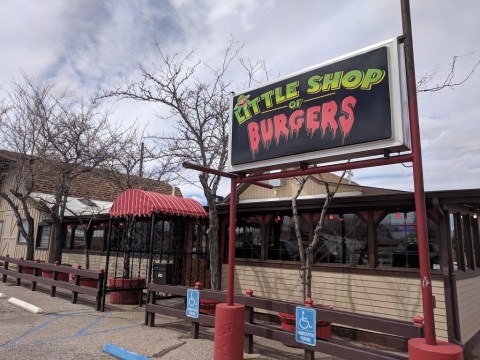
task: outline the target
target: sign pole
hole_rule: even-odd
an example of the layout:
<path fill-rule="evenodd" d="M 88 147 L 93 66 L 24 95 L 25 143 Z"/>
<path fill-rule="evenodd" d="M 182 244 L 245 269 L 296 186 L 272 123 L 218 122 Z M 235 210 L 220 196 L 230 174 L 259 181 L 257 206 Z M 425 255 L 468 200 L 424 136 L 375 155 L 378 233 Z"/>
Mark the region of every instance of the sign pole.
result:
<path fill-rule="evenodd" d="M 408 345 L 409 359 L 414 360 L 427 359 L 458 360 L 463 359 L 463 351 L 460 346 L 436 340 L 434 313 L 434 299 L 432 293 L 432 287 L 429 252 L 427 222 L 423 174 L 417 97 L 411 21 L 409 0 L 401 0 L 402 20 L 403 31 L 405 38 L 404 45 L 410 122 L 414 189 L 414 193 L 417 228 L 420 274 L 424 320 L 424 330 L 425 338 L 416 338 L 410 339 Z"/>
<path fill-rule="evenodd" d="M 419 259 L 421 284 L 424 318 L 424 326 L 426 343 L 431 346 L 436 344 L 434 313 L 434 304 L 432 292 L 427 224 L 422 159 L 417 100 L 415 70 L 413 48 L 409 0 L 401 0 L 402 10 L 402 25 L 405 38 L 404 46 L 405 52 L 406 71 L 411 135 L 413 162 L 414 195 L 416 215 Z"/>

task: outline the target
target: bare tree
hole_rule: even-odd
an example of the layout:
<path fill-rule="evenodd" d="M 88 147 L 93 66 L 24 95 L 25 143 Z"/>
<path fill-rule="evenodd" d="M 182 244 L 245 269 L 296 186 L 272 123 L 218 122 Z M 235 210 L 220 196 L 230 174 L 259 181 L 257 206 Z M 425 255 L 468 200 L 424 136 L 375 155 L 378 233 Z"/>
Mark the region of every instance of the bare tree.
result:
<path fill-rule="evenodd" d="M 41 119 L 49 115 L 55 106 L 49 97 L 53 87 L 52 83 L 47 82 L 40 86 L 35 86 L 33 79 L 23 74 L 22 80 L 13 82 L 8 93 L 7 103 L 2 106 L 2 120 L 0 124 L 0 138 L 4 147 L 12 151 L 2 163 L 1 179 L 3 183 L 7 176 L 11 176 L 10 181 L 4 185 L 6 190 L 0 192 L 0 196 L 5 200 L 14 213 L 17 226 L 21 235 L 26 242 L 27 247 L 26 260 L 33 260 L 34 254 L 34 220 L 30 210 L 29 203 L 30 195 L 34 189 L 36 180 L 36 174 L 39 168 L 37 158 L 45 153 L 45 142 L 41 134 Z M 64 95 L 59 93 L 60 98 Z"/>
<path fill-rule="evenodd" d="M 449 71 L 442 81 L 432 85 L 432 84 L 438 76 L 438 71 L 432 71 L 428 72 L 421 77 L 417 82 L 417 93 L 430 92 L 440 92 L 444 90 L 452 90 L 468 81 L 474 74 L 478 66 L 480 66 L 480 59 L 475 63 L 467 75 L 459 79 L 457 78 L 455 73 L 456 71 L 457 60 L 460 58 L 472 55 L 472 53 L 469 54 L 454 56 L 450 65 L 450 69 Z"/>
<path fill-rule="evenodd" d="M 181 166 L 179 163 L 166 154 L 145 135 L 145 126 L 141 127 L 136 123 L 120 134 L 112 134 L 116 141 L 111 152 L 111 155 L 104 165 L 105 175 L 122 189 L 138 187 L 142 186 L 139 182 L 141 178 L 145 178 L 168 182 Z"/>
<path fill-rule="evenodd" d="M 55 183 L 55 203 L 48 208 L 56 229 L 54 248 L 54 257 L 55 261 L 61 261 L 63 241 L 62 225 L 65 215 L 67 198 L 70 194 L 70 188 L 73 181 L 82 174 L 90 172 L 104 164 L 111 157 L 111 151 L 116 143 L 116 133 L 119 129 L 112 129 L 108 121 L 108 112 L 99 110 L 98 104 L 77 99 L 65 105 L 61 104 L 59 111 L 50 119 L 43 124 L 43 134 L 48 145 L 43 160 L 48 163 L 48 168 L 53 176 L 52 178 Z"/>
<path fill-rule="evenodd" d="M 60 91 L 49 81 L 36 85 L 34 80 L 24 74 L 22 80 L 13 83 L 10 91 L 7 115 L 1 124 L 2 130 L 1 136 L 3 146 L 15 153 L 8 167 L 14 178 L 10 185 L 9 190 L 0 194 L 14 211 L 20 232 L 27 242 L 27 258 L 33 259 L 34 243 L 33 235 L 34 225 L 28 202 L 33 192 L 45 178 L 50 180 L 49 188 L 53 183 L 55 200 L 51 206 L 46 206 L 42 209 L 47 211 L 51 216 L 55 226 L 55 235 L 53 239 L 55 251 L 54 259 L 61 262 L 62 244 L 62 227 L 67 199 L 72 181 L 82 173 L 89 172 L 98 167 L 109 157 L 109 152 L 115 142 L 115 137 L 111 136 L 113 132 L 108 122 L 108 113 L 101 111 L 96 104 L 72 97 L 65 91 Z M 27 221 L 28 226 L 23 224 L 23 216 Z"/>
<path fill-rule="evenodd" d="M 125 99 L 153 102 L 163 106 L 170 111 L 169 115 L 160 117 L 171 125 L 171 131 L 155 137 L 156 142 L 164 155 L 173 164 L 180 164 L 186 161 L 219 170 L 225 170 L 227 158 L 229 109 L 230 83 L 227 79 L 227 71 L 242 49 L 232 39 L 225 49 L 217 67 L 206 64 L 201 68 L 201 62 L 194 59 L 195 52 L 170 56 L 163 53 L 157 42 L 156 46 L 161 60 L 161 65 L 155 65 L 152 71 L 140 65 L 140 80 L 129 82 L 125 81 L 123 86 L 101 92 L 98 98 L 114 97 L 118 100 Z M 219 221 L 217 211 L 216 198 L 221 178 L 217 175 L 199 173 L 198 177 L 209 208 L 209 224 L 211 285 L 213 289 L 220 289 Z M 200 77 L 201 70 L 206 70 L 209 76 L 204 81 Z M 249 75 L 251 79 L 259 68 L 254 67 Z"/>
<path fill-rule="evenodd" d="M 319 244 L 325 219 L 332 201 L 347 171 L 344 171 L 337 182 L 331 190 L 330 187 L 330 183 L 326 181 L 320 176 L 320 180 L 310 176 L 305 177 L 298 180 L 299 184 L 297 192 L 292 198 L 292 206 L 295 228 L 295 232 L 299 250 L 300 260 L 300 274 L 302 285 L 303 300 L 310 298 L 312 293 L 311 289 L 312 283 L 312 267 L 314 259 L 314 256 Z M 326 188 L 326 198 L 323 204 L 320 218 L 315 227 L 313 237 L 306 248 L 302 240 L 300 223 L 301 219 L 298 210 L 297 200 L 309 178 L 323 184 Z"/>

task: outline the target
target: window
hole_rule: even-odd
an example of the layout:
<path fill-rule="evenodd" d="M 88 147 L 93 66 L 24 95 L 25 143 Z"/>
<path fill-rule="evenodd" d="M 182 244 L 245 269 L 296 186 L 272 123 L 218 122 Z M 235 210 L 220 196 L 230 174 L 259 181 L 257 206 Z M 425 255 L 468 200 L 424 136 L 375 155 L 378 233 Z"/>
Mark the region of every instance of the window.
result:
<path fill-rule="evenodd" d="M 82 224 L 69 224 L 64 227 L 64 249 L 75 250 L 81 250 L 85 249 L 85 238 L 88 237 L 90 246 L 89 245 L 89 249 L 95 251 L 104 251 L 105 243 L 105 223 L 101 223 L 99 224 L 91 225 L 90 231 L 87 228 L 88 224 L 80 225 Z M 112 240 L 115 241 L 115 233 L 113 231 Z"/>
<path fill-rule="evenodd" d="M 102 223 L 98 225 L 94 225 L 90 246 L 90 250 L 97 251 L 103 251 L 104 249 L 105 225 Z"/>
<path fill-rule="evenodd" d="M 247 218 L 241 218 L 237 219 L 236 233 L 235 254 L 236 258 L 261 259 L 261 231 L 260 226 L 254 216 Z"/>
<path fill-rule="evenodd" d="M 289 216 L 276 215 L 268 226 L 268 243 L 267 258 L 270 260 L 299 261 L 300 256 L 297 239 L 296 240 L 294 217 Z M 301 234 L 304 247 L 308 245 L 310 237 L 308 224 L 304 219 L 300 217 L 301 221 L 300 228 L 301 226 Z"/>
<path fill-rule="evenodd" d="M 3 234 L 4 222 L 3 220 L 0 220 L 0 238 L 1 238 Z"/>
<path fill-rule="evenodd" d="M 356 214 L 328 214 L 323 225 L 320 241 L 315 254 L 315 261 L 325 263 L 334 263 L 354 265 L 368 265 L 368 235 L 367 224 L 362 221 Z"/>
<path fill-rule="evenodd" d="M 406 268 L 419 268 L 418 243 L 416 219 L 416 212 L 400 213 L 389 213 L 380 223 L 377 228 L 378 258 L 378 265 Z M 430 263 L 431 268 L 436 269 L 440 269 L 439 251 L 438 242 L 438 230 L 436 224 L 428 218 L 427 223 L 429 241 Z"/>
<path fill-rule="evenodd" d="M 459 237 L 461 236 L 459 228 L 460 228 L 456 214 L 450 213 L 449 214 L 450 235 L 452 253 L 453 269 L 458 271 L 461 267 L 461 263 L 459 263 L 459 245 L 460 247 Z"/>
<path fill-rule="evenodd" d="M 73 235 L 72 248 L 75 249 L 84 249 L 85 243 L 84 233 L 84 229 L 85 228 L 80 225 L 74 225 L 73 230 Z"/>
<path fill-rule="evenodd" d="M 21 244 L 26 244 L 27 242 L 26 238 L 24 237 L 19 229 L 18 243 Z M 22 219 L 22 225 L 24 230 L 28 233 L 29 229 L 28 222 L 25 218 L 23 221 Z"/>
<path fill-rule="evenodd" d="M 45 225 L 40 225 L 38 228 L 37 235 L 37 239 L 36 246 L 39 248 L 48 248 L 51 232 L 51 228 L 53 227 L 49 224 Z"/>

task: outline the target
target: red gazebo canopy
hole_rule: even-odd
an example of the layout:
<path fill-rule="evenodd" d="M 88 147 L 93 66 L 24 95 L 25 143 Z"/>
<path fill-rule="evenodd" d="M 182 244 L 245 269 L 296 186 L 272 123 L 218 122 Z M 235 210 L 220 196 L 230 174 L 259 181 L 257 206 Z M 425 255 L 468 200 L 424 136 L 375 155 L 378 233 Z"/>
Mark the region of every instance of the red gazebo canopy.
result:
<path fill-rule="evenodd" d="M 150 216 L 154 213 L 159 213 L 169 215 L 189 217 L 208 217 L 208 214 L 199 202 L 193 199 L 183 198 L 171 195 L 166 195 L 154 192 L 149 192 L 138 189 L 128 189 L 120 194 L 113 204 L 109 212 L 110 217 L 139 216 Z"/>

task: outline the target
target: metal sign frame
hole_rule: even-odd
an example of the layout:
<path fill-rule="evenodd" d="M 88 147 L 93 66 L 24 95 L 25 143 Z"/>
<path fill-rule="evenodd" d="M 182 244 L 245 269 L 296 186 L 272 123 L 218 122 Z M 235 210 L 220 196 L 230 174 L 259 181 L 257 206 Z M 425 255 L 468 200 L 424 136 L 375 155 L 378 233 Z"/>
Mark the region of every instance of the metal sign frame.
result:
<path fill-rule="evenodd" d="M 311 164 L 383 154 L 387 148 L 391 152 L 410 150 L 410 139 L 405 71 L 403 50 L 403 45 L 398 43 L 397 38 L 393 38 L 286 76 L 272 82 L 256 87 L 232 95 L 230 105 L 229 148 L 228 168 L 230 172 L 241 171 L 245 172 L 256 169 L 272 169 L 285 168 L 292 164 L 304 163 Z M 250 135 L 246 129 L 249 123 L 262 121 L 274 116 L 275 111 L 284 111 L 287 115 L 297 110 L 304 111 L 304 118 L 307 111 L 307 101 L 313 100 L 304 98 L 305 91 L 300 89 L 307 80 L 302 77 L 328 69 L 352 61 L 356 63 L 379 49 L 387 49 L 387 60 L 388 70 L 384 81 L 388 81 L 387 88 L 389 104 L 389 119 L 382 120 L 384 125 L 392 127 L 389 136 L 368 138 L 368 134 L 350 143 L 348 137 L 345 145 L 340 138 L 340 127 L 334 135 L 336 137 L 334 142 L 323 145 L 318 142 L 318 132 L 307 137 L 306 120 L 304 120 L 304 127 L 296 132 L 290 128 L 290 137 L 277 138 L 266 145 L 261 142 L 259 148 L 265 153 L 254 153 L 248 145 Z M 285 110 L 271 109 L 264 113 L 260 110 L 259 115 L 251 114 L 249 119 L 239 118 L 239 99 L 246 98 L 243 106 L 255 107 L 255 101 L 247 97 L 253 94 L 258 94 L 266 89 L 271 92 L 283 85 L 283 95 L 288 98 L 288 90 L 292 94 L 297 90 L 296 99 L 282 103 Z M 343 142 L 347 134 L 352 140 L 352 134 L 359 131 L 372 132 L 371 120 L 380 123 L 377 118 L 363 119 L 358 120 L 350 135 L 343 132 Z M 369 94 L 370 91 L 361 91 L 358 87 L 347 90 L 339 89 L 345 94 L 360 94 L 367 99 L 361 104 L 365 110 L 370 107 L 369 99 L 380 95 Z M 288 81 L 292 80 L 303 81 L 295 88 Z M 338 123 L 343 109 L 339 106 L 336 117 Z M 266 103 L 265 97 L 259 99 L 256 103 Z M 319 97 L 336 94 L 333 90 Z M 322 136 L 329 137 L 327 128 Z M 328 101 L 321 98 L 315 102 Z M 346 73 L 351 69 L 345 68 Z M 373 110 L 372 114 L 379 114 Z M 375 108 L 373 103 L 371 109 Z"/>

